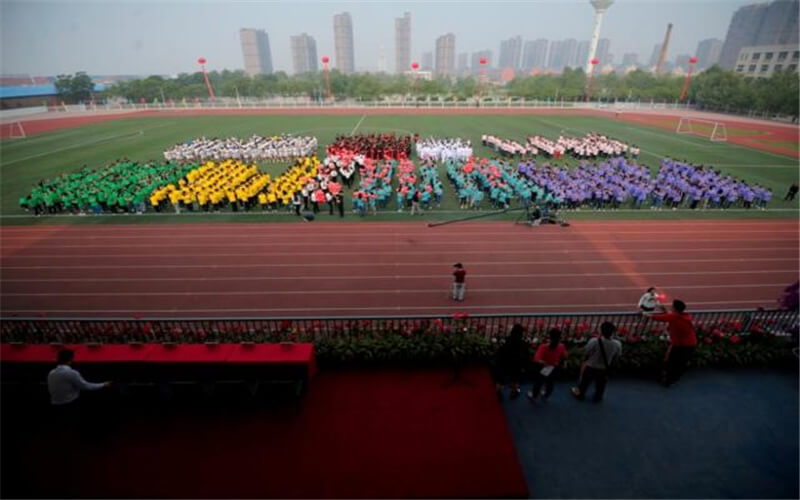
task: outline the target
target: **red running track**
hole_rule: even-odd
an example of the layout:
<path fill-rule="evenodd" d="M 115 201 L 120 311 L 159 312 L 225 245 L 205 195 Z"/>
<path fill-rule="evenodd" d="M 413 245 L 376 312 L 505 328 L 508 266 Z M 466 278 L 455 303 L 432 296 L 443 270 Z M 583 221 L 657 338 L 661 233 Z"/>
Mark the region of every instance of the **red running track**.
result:
<path fill-rule="evenodd" d="M 798 277 L 798 221 L 705 221 L 653 222 L 576 222 L 569 228 L 515 226 L 509 222 L 462 223 L 430 228 L 422 221 L 404 223 L 220 224 L 0 227 L 1 309 L 2 316 L 269 316 L 317 317 L 349 315 L 553 312 L 558 311 L 632 311 L 642 291 L 651 284 L 661 287 L 670 297 L 683 299 L 694 309 L 773 307 L 781 291 Z M 468 271 L 466 300 L 461 304 L 450 301 L 451 265 L 461 261 Z"/>

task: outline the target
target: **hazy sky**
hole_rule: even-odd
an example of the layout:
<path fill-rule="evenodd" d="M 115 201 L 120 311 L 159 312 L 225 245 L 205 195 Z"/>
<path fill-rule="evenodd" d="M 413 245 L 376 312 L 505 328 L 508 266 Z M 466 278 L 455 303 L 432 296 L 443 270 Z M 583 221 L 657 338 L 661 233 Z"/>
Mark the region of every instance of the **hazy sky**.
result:
<path fill-rule="evenodd" d="M 421 53 L 433 50 L 436 37 L 450 31 L 456 35 L 456 53 L 491 49 L 496 60 L 501 39 L 521 34 L 524 39 L 589 39 L 594 11 L 587 0 L 426 2 L 332 1 L 303 2 L 279 1 L 229 1 L 225 2 L 170 0 L 157 2 L 38 0 L 14 1 L 0 0 L 2 56 L 0 70 L 4 74 L 52 75 L 84 70 L 91 74 L 173 74 L 196 71 L 198 56 L 207 57 L 209 69 L 243 69 L 239 37 L 240 27 L 264 28 L 269 35 L 275 69 L 292 73 L 288 37 L 305 31 L 317 40 L 318 56 L 329 55 L 333 61 L 333 14 L 348 10 L 353 18 L 356 68 L 362 70 L 376 70 L 382 46 L 390 72 L 394 67 L 394 19 L 408 10 L 412 15 L 412 60 L 421 60 Z M 601 36 L 610 38 L 615 63 L 619 63 L 624 52 L 636 52 L 646 64 L 654 44 L 662 42 L 667 22 L 674 23 L 669 60 L 680 54 L 694 54 L 698 41 L 707 38 L 724 38 L 733 12 L 740 6 L 757 2 L 744 0 L 616 0 L 605 16 Z"/>

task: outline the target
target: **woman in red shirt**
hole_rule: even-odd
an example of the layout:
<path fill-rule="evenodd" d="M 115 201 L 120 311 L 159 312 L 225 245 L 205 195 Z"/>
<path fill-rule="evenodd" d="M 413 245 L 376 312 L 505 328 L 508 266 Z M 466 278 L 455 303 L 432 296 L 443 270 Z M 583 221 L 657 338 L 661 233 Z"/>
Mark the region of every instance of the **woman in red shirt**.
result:
<path fill-rule="evenodd" d="M 534 357 L 534 362 L 536 365 L 532 390 L 527 393 L 527 397 L 531 400 L 535 400 L 539 396 L 542 385 L 544 385 L 545 389 L 542 395 L 544 401 L 552 394 L 556 370 L 567 356 L 567 350 L 564 344 L 560 342 L 561 336 L 561 331 L 557 328 L 552 328 L 549 333 L 550 342 L 546 344 L 541 344 L 538 348 Z"/>

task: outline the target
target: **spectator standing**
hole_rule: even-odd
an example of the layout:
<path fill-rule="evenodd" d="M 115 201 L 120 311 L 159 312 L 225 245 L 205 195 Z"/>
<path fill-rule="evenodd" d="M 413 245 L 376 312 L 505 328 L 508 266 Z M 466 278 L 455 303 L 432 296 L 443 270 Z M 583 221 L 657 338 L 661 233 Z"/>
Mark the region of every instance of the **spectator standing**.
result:
<path fill-rule="evenodd" d="M 530 358 L 530 346 L 523 336 L 524 330 L 521 324 L 515 324 L 510 333 L 498 350 L 496 362 L 496 390 L 498 397 L 502 397 L 503 387 L 508 383 L 511 389 L 510 398 L 515 400 L 520 394 L 520 380 L 524 369 Z"/>
<path fill-rule="evenodd" d="M 616 328 L 611 322 L 604 322 L 601 326 L 601 336 L 592 338 L 585 347 L 585 359 L 582 369 L 578 387 L 573 387 L 571 392 L 579 401 L 584 399 L 589 387 L 592 383 L 596 383 L 594 401 L 599 403 L 603 398 L 609 370 L 621 354 L 622 347 L 620 341 L 611 338 Z"/>
<path fill-rule="evenodd" d="M 694 352 L 697 344 L 697 339 L 692 316 L 685 312 L 686 304 L 680 300 L 674 300 L 671 312 L 650 315 L 651 319 L 667 323 L 670 343 L 665 354 L 661 377 L 661 383 L 667 388 L 679 380 Z"/>
<path fill-rule="evenodd" d="M 561 341 L 561 332 L 558 328 L 554 328 L 549 331 L 549 343 L 545 343 L 539 346 L 534 357 L 534 361 L 537 369 L 534 375 L 532 390 L 526 394 L 529 399 L 534 400 L 539 396 L 543 385 L 545 388 L 541 399 L 546 400 L 553 392 L 555 376 L 562 362 L 568 355 L 566 347 Z"/>
<path fill-rule="evenodd" d="M 794 200 L 795 197 L 800 189 L 800 187 L 797 183 L 793 183 L 789 188 L 787 194 L 784 199 L 786 201 L 790 201 Z"/>
<path fill-rule="evenodd" d="M 463 301 L 465 293 L 465 281 L 466 271 L 461 263 L 455 263 L 453 272 L 454 280 L 452 290 L 452 294 L 453 300 L 458 301 Z"/>

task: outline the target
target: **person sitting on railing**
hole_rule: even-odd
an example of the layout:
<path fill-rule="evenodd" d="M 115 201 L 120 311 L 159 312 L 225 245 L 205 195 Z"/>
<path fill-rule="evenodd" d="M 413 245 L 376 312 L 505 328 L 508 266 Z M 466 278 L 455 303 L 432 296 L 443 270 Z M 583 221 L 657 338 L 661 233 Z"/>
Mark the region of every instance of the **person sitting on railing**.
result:
<path fill-rule="evenodd" d="M 536 368 L 532 390 L 527 393 L 527 398 L 533 401 L 540 395 L 540 391 L 544 385 L 544 390 L 541 394 L 543 402 L 547 400 L 553 391 L 556 372 L 563 360 L 567 358 L 568 354 L 565 346 L 561 341 L 561 332 L 558 328 L 554 328 L 549 331 L 549 343 L 544 343 L 539 346 L 534 357 L 534 363 L 536 363 Z"/>
<path fill-rule="evenodd" d="M 652 320 L 668 323 L 668 330 L 670 343 L 665 354 L 661 377 L 661 383 L 667 388 L 679 380 L 694 352 L 697 345 L 697 339 L 692 316 L 685 312 L 686 305 L 683 301 L 675 299 L 672 305 L 672 312 L 648 315 Z"/>
<path fill-rule="evenodd" d="M 641 311 L 649 313 L 656 312 L 663 312 L 666 311 L 660 301 L 659 295 L 655 287 L 650 287 L 641 297 L 638 303 L 638 307 Z"/>

